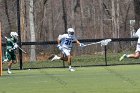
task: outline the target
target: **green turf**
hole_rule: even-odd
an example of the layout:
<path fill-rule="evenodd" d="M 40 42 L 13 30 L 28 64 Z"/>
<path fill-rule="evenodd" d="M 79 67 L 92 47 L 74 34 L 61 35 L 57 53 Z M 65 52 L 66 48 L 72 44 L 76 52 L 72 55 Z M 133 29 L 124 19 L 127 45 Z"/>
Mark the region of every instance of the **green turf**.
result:
<path fill-rule="evenodd" d="M 104 54 L 97 54 L 95 55 L 82 55 L 73 57 L 72 62 L 72 66 L 77 66 L 81 67 L 88 66 L 103 65 L 106 65 Z M 61 60 L 56 60 L 52 62 L 52 61 L 45 59 L 47 60 L 41 61 L 43 60 L 39 60 L 34 62 L 27 62 L 23 60 L 23 69 L 32 68 L 47 68 L 62 67 L 64 66 L 63 63 L 63 61 Z M 134 59 L 136 60 L 128 58 L 123 59 L 125 60 L 119 61 L 119 58 L 124 54 L 122 53 L 108 53 L 107 58 L 107 65 L 116 65 L 120 64 L 118 65 L 123 64 L 121 65 L 128 64 L 137 64 L 135 63 L 139 64 L 138 63 L 140 64 L 140 59 Z M 20 64 L 19 62 L 16 64 L 12 65 L 12 69 L 20 69 Z M 3 63 L 3 68 L 4 70 L 7 69 L 7 63 L 5 63 L 4 65 Z M 65 62 L 65 66 L 67 66 L 68 66 L 67 62 Z"/>
<path fill-rule="evenodd" d="M 76 72 L 70 72 L 65 68 L 57 68 L 41 69 L 21 70 L 14 70 L 12 75 L 8 75 L 5 70 L 2 77 L 0 77 L 0 93 L 140 93 L 140 65 L 127 65 L 123 66 L 114 66 L 88 67 L 82 67 L 76 68 Z"/>

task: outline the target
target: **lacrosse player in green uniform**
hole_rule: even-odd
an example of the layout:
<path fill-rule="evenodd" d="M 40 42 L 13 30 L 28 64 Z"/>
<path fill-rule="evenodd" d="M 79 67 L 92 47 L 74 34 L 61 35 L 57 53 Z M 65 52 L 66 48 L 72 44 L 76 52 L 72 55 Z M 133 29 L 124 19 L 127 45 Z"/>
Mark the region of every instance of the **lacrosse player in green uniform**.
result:
<path fill-rule="evenodd" d="M 10 35 L 12 37 L 9 38 L 5 37 L 7 41 L 6 44 L 6 50 L 5 55 L 3 59 L 3 62 L 9 62 L 8 65 L 8 69 L 7 73 L 9 74 L 13 73 L 11 71 L 12 64 L 16 64 L 16 62 L 17 64 L 15 51 L 18 47 L 17 43 L 18 37 L 17 39 L 18 35 L 16 32 L 11 32 Z"/>

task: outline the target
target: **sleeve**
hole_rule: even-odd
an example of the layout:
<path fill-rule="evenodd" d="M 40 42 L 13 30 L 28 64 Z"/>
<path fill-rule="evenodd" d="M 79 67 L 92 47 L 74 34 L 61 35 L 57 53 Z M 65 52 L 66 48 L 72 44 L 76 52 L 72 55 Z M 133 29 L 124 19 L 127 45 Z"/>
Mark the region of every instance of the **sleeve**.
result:
<path fill-rule="evenodd" d="M 58 40 L 60 40 L 64 38 L 65 38 L 65 34 L 61 35 L 59 35 L 58 38 Z"/>
<path fill-rule="evenodd" d="M 59 35 L 58 38 L 58 40 L 61 40 L 62 36 L 63 35 Z"/>

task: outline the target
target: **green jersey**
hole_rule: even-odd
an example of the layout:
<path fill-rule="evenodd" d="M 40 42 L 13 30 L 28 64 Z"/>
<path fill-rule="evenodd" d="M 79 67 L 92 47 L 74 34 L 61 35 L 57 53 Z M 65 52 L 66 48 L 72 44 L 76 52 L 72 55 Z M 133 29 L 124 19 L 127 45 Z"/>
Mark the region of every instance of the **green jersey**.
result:
<path fill-rule="evenodd" d="M 16 39 L 11 37 L 12 38 L 8 38 L 6 44 L 6 48 L 8 51 L 12 49 L 12 47 L 13 49 L 16 42 L 17 44 L 17 40 Z"/>
<path fill-rule="evenodd" d="M 12 38 L 7 38 L 6 47 L 5 58 L 4 56 L 3 60 L 11 61 L 12 60 L 16 60 L 16 57 L 14 45 L 18 42 L 17 41 L 15 38 L 11 37 Z"/>

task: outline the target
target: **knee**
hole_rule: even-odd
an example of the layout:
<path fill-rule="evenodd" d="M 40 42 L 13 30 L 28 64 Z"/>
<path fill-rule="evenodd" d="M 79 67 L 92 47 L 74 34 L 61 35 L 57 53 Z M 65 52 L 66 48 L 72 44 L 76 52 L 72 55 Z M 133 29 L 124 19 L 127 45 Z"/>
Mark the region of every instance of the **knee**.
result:
<path fill-rule="evenodd" d="M 68 57 L 63 57 L 62 59 L 63 61 L 67 61 L 68 59 Z"/>
<path fill-rule="evenodd" d="M 139 59 L 139 55 L 135 55 L 135 59 Z"/>
<path fill-rule="evenodd" d="M 16 64 L 18 62 L 16 61 L 12 61 L 13 64 Z"/>

